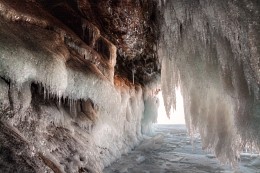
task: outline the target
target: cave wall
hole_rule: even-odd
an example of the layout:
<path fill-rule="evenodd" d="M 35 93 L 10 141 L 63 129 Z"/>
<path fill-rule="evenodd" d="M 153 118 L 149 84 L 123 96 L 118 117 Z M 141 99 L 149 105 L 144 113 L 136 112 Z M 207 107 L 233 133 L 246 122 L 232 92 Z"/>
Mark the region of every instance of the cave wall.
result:
<path fill-rule="evenodd" d="M 142 138 L 141 127 L 145 105 L 146 95 L 152 94 L 153 87 L 145 90 L 141 79 L 145 78 L 147 83 L 154 74 L 158 75 L 157 60 L 154 56 L 156 49 L 147 44 L 149 39 L 143 36 L 143 29 L 152 26 L 148 25 L 135 28 L 139 23 L 132 26 L 136 31 L 120 28 L 127 31 L 114 31 L 118 26 L 102 28 L 106 23 L 103 15 L 108 15 L 107 20 L 111 20 L 123 8 L 130 7 L 124 10 L 128 13 L 133 9 L 137 10 L 136 16 L 128 20 L 136 20 L 144 14 L 150 16 L 147 3 L 136 5 L 135 1 L 128 1 L 122 4 L 116 1 L 112 4 L 108 1 L 35 1 L 0 0 L 0 7 L 0 123 L 0 170 L 7 172 L 71 172 L 101 172 L 103 168 L 138 144 Z M 144 73 L 133 75 L 132 66 L 123 63 L 123 59 L 128 59 L 131 65 L 130 59 L 145 59 L 151 63 L 147 67 L 143 60 L 139 66 L 144 71 L 148 70 L 152 75 Z M 105 14 L 108 8 L 96 9 L 107 5 L 116 11 L 112 16 Z M 143 45 L 128 43 L 126 36 L 142 42 Z M 154 37 L 151 31 L 146 31 L 146 37 Z M 139 20 L 144 22 L 150 18 L 145 16 Z M 119 43 L 115 42 L 116 37 L 121 39 Z M 136 47 L 131 53 L 132 46 Z M 124 46 L 123 50 L 120 46 Z"/>
<path fill-rule="evenodd" d="M 14 87 L 8 82 L 1 80 L 1 105 L 1 123 L 1 171 L 12 172 L 43 172 L 52 170 L 56 172 L 99 172 L 122 154 L 127 152 L 142 140 L 141 129 L 141 120 L 143 112 L 143 99 L 141 87 L 127 87 L 122 81 L 115 92 L 119 95 L 119 101 L 115 102 L 106 102 L 110 107 L 114 109 L 113 112 L 94 104 L 91 100 L 82 101 L 62 100 L 60 101 L 52 95 L 44 96 L 43 89 L 39 85 L 33 84 L 28 92 L 31 92 L 31 98 L 26 94 L 27 98 L 23 97 L 25 90 Z M 9 158 L 5 158 L 10 151 Z M 16 107 L 10 109 L 10 105 Z M 18 140 L 21 144 L 16 144 Z M 18 167 L 13 167 L 15 163 Z M 32 98 L 31 102 L 27 100 Z M 13 96 L 9 96 L 11 92 Z M 23 107 L 28 104 L 26 108 Z"/>
<path fill-rule="evenodd" d="M 163 94 L 166 112 L 175 107 L 175 87 L 180 86 L 184 99 L 186 122 L 191 136 L 197 129 L 202 136 L 203 148 L 213 150 L 219 159 L 235 164 L 241 150 L 248 146 L 258 151 L 260 146 L 259 129 L 259 93 L 260 74 L 259 67 L 260 5 L 257 0 L 225 1 L 200 0 L 196 1 L 182 0 L 161 0 L 157 1 L 139 0 L 18 0 L 0 0 L 0 76 L 1 122 L 0 167 L 7 172 L 99 172 L 106 166 L 133 147 L 142 139 L 142 133 L 151 133 L 151 124 L 156 121 L 158 103 L 155 96 L 157 91 L 157 83 L 161 78 L 161 87 Z M 20 165 L 14 168 L 14 164 Z"/>

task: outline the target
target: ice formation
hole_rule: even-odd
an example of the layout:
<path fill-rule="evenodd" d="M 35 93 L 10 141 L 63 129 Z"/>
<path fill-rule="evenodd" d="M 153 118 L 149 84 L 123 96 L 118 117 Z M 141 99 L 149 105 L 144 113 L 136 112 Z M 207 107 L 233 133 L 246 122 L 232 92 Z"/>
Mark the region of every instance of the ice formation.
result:
<path fill-rule="evenodd" d="M 30 0 L 0 0 L 0 133 L 0 140 L 5 142 L 0 144 L 0 151 L 5 150 L 11 158 L 7 158 L 0 153 L 0 161 L 7 165 L 4 171 L 23 172 L 101 172 L 103 168 L 138 144 L 142 137 L 142 133 L 152 133 L 152 125 L 156 120 L 159 104 L 156 95 L 161 87 L 167 114 L 176 104 L 175 88 L 179 86 L 182 90 L 187 125 L 191 134 L 197 129 L 201 134 L 204 148 L 213 149 L 220 160 L 235 163 L 240 151 L 247 145 L 259 151 L 260 141 L 259 135 L 260 127 L 260 69 L 259 55 L 260 35 L 260 3 L 254 0 L 229 1 L 196 0 L 198 1 L 182 0 L 137 1 L 83 0 L 68 1 Z M 21 166 L 15 167 L 9 163 L 10 160 Z"/>
<path fill-rule="evenodd" d="M 235 159 L 239 157 L 239 151 L 248 144 L 254 146 L 259 150 L 260 142 L 259 132 L 260 112 L 260 94 L 259 90 L 260 86 L 260 21 L 260 6 L 259 1 L 244 0 L 242 1 L 228 1 L 220 0 L 216 1 L 204 0 L 195 1 L 179 0 L 170 0 L 168 1 L 160 1 L 160 7 L 162 13 L 161 28 L 161 34 L 158 53 L 162 59 L 162 89 L 166 110 L 169 111 L 171 106 L 174 106 L 174 96 L 173 94 L 174 88 L 180 84 L 184 98 L 184 104 L 186 121 L 191 134 L 196 128 L 201 133 L 204 148 L 213 149 L 218 158 L 225 162 L 227 160 L 235 164 Z"/>
<path fill-rule="evenodd" d="M 7 161 L 1 171 L 28 172 L 67 172 L 100 172 L 103 168 L 138 144 L 142 138 L 141 129 L 141 120 L 144 109 L 142 87 L 138 84 L 133 85 L 126 80 L 114 77 L 114 67 L 116 63 L 116 48 L 109 40 L 98 34 L 93 42 L 99 47 L 96 51 L 92 49 L 92 43 L 88 45 L 81 41 L 72 31 L 40 9 L 33 7 L 34 2 L 23 2 L 25 6 L 18 7 L 19 2 L 2 0 L 0 4 L 1 17 L 0 24 L 0 117 L 0 138 L 10 143 L 1 144 L 0 149 L 5 151 L 4 147 L 15 145 L 13 141 L 20 141 L 21 146 L 26 146 L 24 150 L 20 148 L 9 147 L 10 157 L 20 166 L 14 167 Z M 24 156 L 28 154 L 27 160 L 32 165 L 33 170 L 19 160 L 21 151 Z M 5 156 L 0 155 L 1 163 L 5 162 Z M 86 24 L 88 29 L 95 28 L 90 24 Z M 13 138 L 7 135 L 15 134 Z M 5 134 L 6 128 L 10 132 Z"/>
<path fill-rule="evenodd" d="M 157 87 L 156 83 L 152 83 L 152 84 L 146 86 L 146 87 L 144 90 L 144 98 L 143 96 L 144 102 L 144 110 L 142 118 L 142 130 L 143 134 L 149 135 L 153 135 L 153 124 L 156 123 L 157 123 L 158 110 L 159 106 L 160 103 L 159 103 Z"/>

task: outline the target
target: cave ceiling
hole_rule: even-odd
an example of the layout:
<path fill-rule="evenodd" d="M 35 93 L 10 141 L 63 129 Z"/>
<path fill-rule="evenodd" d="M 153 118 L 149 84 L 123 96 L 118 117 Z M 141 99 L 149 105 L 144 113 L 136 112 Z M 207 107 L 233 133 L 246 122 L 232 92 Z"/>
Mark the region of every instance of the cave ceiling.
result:
<path fill-rule="evenodd" d="M 160 72 L 159 60 L 157 54 L 157 41 L 159 36 L 158 25 L 158 15 L 156 6 L 157 4 L 153 1 L 129 0 L 122 1 L 118 0 L 37 0 L 35 2 L 57 19 L 68 27 L 91 48 L 98 52 L 101 50 L 103 58 L 109 57 L 109 52 L 105 42 L 99 40 L 100 35 L 116 46 L 116 56 L 115 75 L 136 83 L 144 85 L 154 79 Z"/>

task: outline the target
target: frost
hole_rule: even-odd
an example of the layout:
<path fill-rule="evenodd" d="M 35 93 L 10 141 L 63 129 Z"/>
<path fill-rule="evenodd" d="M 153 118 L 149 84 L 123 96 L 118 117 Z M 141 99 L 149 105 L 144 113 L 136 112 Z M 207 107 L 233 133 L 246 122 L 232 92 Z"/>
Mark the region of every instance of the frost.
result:
<path fill-rule="evenodd" d="M 145 151 L 146 152 L 150 152 L 154 150 L 156 150 L 160 148 L 161 148 L 164 136 L 161 134 L 157 134 L 156 136 L 152 137 L 149 139 L 148 139 L 140 144 L 137 148 L 137 150 Z"/>
<path fill-rule="evenodd" d="M 108 59 L 105 61 L 107 68 L 100 67 L 104 62 L 98 60 L 101 64 L 90 62 L 101 57 L 95 57 L 98 53 L 94 53 L 86 45 L 82 45 L 73 39 L 64 39 L 64 35 L 39 27 L 32 25 L 22 25 L 11 22 L 7 15 L 8 20 L 0 20 L 0 76 L 10 81 L 10 97 L 15 113 L 11 116 L 4 119 L 4 122 L 9 124 L 17 130 L 30 145 L 34 147 L 33 153 L 40 153 L 64 172 L 77 172 L 82 169 L 87 171 L 93 169 L 98 172 L 139 143 L 142 138 L 141 129 L 141 119 L 144 111 L 143 94 L 141 86 L 128 84 L 122 79 L 118 79 L 120 85 L 114 84 L 114 66 L 116 62 L 116 49 L 114 45 L 104 38 L 100 38 L 108 48 L 109 52 Z M 8 94 L 8 88 L 0 83 L 0 93 L 5 92 L 4 94 Z M 33 85 L 36 85 L 41 91 L 39 95 L 33 95 Z M 81 113 L 77 109 L 79 100 L 82 104 Z M 90 110 L 88 103 L 89 99 L 94 104 Z M 15 11 L 10 11 L 11 15 L 18 13 Z M 2 93 L 0 100 L 2 103 Z"/>
<path fill-rule="evenodd" d="M 23 88 L 25 83 L 29 84 L 35 82 L 43 85 L 46 90 L 45 95 L 51 94 L 56 96 L 59 98 L 64 97 L 68 97 L 73 100 L 91 98 L 96 103 L 105 109 L 109 110 L 110 108 L 106 107 L 108 100 L 105 99 L 110 97 L 112 93 L 115 93 L 114 100 L 109 100 L 112 103 L 116 104 L 117 100 L 120 99 L 118 94 L 114 90 L 113 86 L 96 70 L 86 71 L 86 72 L 77 71 L 67 66 L 66 62 L 67 56 L 67 49 L 64 44 L 56 40 L 60 38 L 55 34 L 53 35 L 53 39 L 47 40 L 41 40 L 42 36 L 38 36 L 31 33 L 31 37 L 37 42 L 33 47 L 27 47 L 26 45 L 31 45 L 30 40 L 27 40 L 28 33 L 27 35 L 24 27 L 20 27 L 20 34 L 14 35 L 16 26 L 9 30 L 8 23 L 6 27 L 1 27 L 1 43 L 0 48 L 1 52 L 0 59 L 0 74 L 5 77 L 15 82 L 18 90 Z M 18 36 L 24 40 L 22 42 L 17 36 Z M 26 46 L 16 46 L 14 45 L 24 45 Z M 9 37 L 5 37 L 5 35 L 10 35 Z M 106 87 L 106 90 L 102 89 Z"/>
<path fill-rule="evenodd" d="M 169 0 L 158 7 L 162 11 L 161 30 L 161 34 L 158 52 L 162 62 L 162 90 L 167 113 L 175 102 L 174 90 L 180 84 L 184 98 L 185 118 L 190 134 L 193 134 L 196 129 L 200 132 L 202 139 L 203 147 L 209 149 L 213 149 L 218 158 L 224 162 L 228 161 L 234 164 L 240 152 L 247 143 L 259 149 L 260 144 L 259 131 L 260 127 L 259 110 L 260 67 L 259 38 L 259 25 L 260 17 L 259 12 L 260 8 L 258 2 L 249 0 L 241 1 L 226 1 L 222 0 L 213 2 L 208 0 L 192 1 Z"/>
<path fill-rule="evenodd" d="M 250 165 L 251 166 L 258 168 L 260 168 L 260 159 L 258 158 L 257 158 L 251 162 Z"/>
<path fill-rule="evenodd" d="M 137 163 L 139 164 L 145 161 L 145 157 L 141 155 L 139 155 L 136 159 Z"/>
<path fill-rule="evenodd" d="M 4 80 L 0 79 L 0 92 L 1 90 L 0 95 L 0 109 L 3 108 L 7 107 L 9 106 L 9 102 L 8 91 L 9 87 L 8 85 Z"/>

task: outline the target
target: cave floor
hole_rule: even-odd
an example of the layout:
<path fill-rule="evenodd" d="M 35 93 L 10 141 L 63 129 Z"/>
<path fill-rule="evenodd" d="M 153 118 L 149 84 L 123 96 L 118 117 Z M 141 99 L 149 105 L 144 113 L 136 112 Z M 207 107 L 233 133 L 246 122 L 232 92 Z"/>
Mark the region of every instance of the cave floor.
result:
<path fill-rule="evenodd" d="M 140 145 L 126 155 L 124 155 L 110 166 L 104 169 L 104 173 L 260 173 L 260 162 L 259 155 L 245 154 L 245 153 L 241 155 L 241 159 L 239 165 L 236 169 L 232 169 L 230 166 L 221 164 L 214 156 L 214 155 L 206 152 L 201 149 L 201 140 L 199 135 L 195 135 L 192 146 L 191 142 L 191 138 L 187 135 L 185 125 L 156 125 L 155 130 L 155 136 L 151 137 L 147 137 Z"/>

